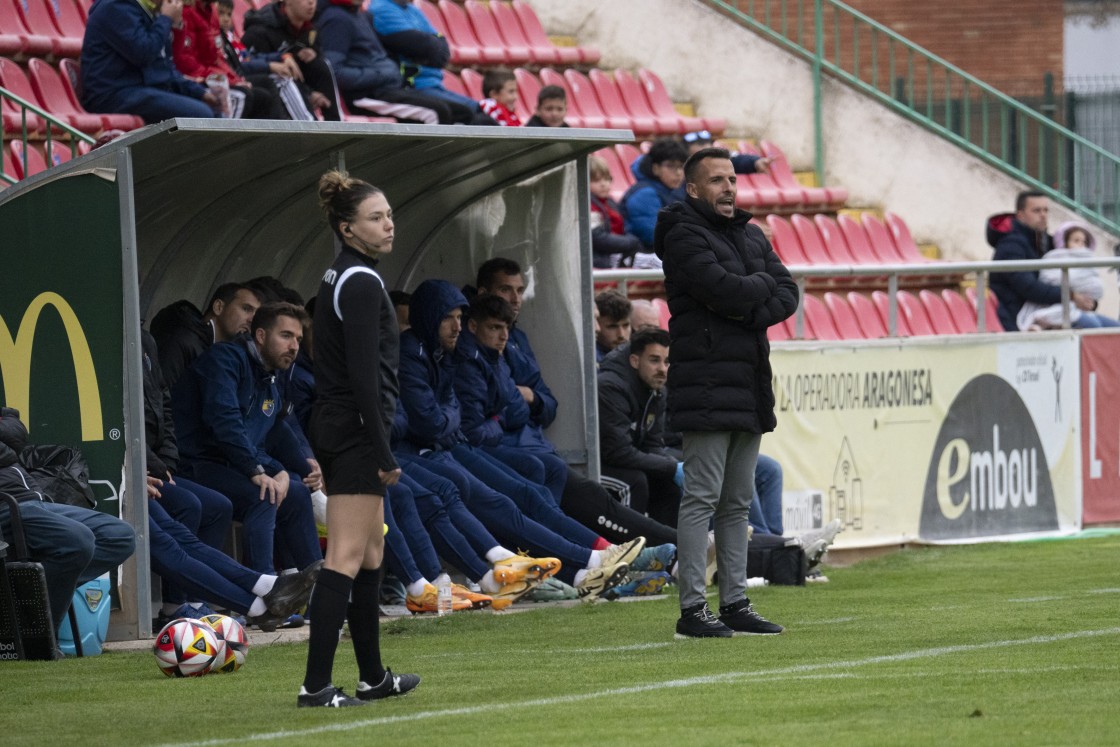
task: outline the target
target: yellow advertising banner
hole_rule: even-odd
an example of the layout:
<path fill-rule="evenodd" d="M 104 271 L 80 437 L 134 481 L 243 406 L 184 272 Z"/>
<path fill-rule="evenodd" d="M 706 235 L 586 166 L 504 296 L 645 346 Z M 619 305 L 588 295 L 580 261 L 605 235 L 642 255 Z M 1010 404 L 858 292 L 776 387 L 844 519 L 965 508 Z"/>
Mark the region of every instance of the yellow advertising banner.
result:
<path fill-rule="evenodd" d="M 784 474 L 783 517 L 786 534 L 817 527 L 837 517 L 845 525 L 836 547 L 865 547 L 912 542 L 965 542 L 1011 536 L 1060 534 L 1080 529 L 1080 445 L 1076 433 L 1080 410 L 1078 340 L 1070 335 L 1042 334 L 974 342 L 955 337 L 839 346 L 777 346 L 772 350 L 778 429 L 763 438 L 762 451 L 780 461 Z"/>

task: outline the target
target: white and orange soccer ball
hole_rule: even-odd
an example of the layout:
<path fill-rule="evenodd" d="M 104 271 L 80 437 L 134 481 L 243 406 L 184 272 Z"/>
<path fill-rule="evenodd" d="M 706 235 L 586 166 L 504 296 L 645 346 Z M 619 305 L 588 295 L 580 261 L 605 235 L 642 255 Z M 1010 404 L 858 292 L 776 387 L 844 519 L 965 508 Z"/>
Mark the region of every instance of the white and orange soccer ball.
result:
<path fill-rule="evenodd" d="M 244 664 L 249 648 L 247 636 L 243 626 L 235 619 L 229 616 L 217 614 L 212 614 L 198 618 L 201 622 L 211 628 L 218 645 L 218 654 L 209 671 L 216 673 L 231 673 L 237 670 Z"/>
<path fill-rule="evenodd" d="M 218 656 L 218 645 L 211 627 L 195 619 L 179 618 L 167 624 L 157 635 L 153 649 L 160 670 L 169 677 L 187 677 L 202 676 L 210 670 Z"/>

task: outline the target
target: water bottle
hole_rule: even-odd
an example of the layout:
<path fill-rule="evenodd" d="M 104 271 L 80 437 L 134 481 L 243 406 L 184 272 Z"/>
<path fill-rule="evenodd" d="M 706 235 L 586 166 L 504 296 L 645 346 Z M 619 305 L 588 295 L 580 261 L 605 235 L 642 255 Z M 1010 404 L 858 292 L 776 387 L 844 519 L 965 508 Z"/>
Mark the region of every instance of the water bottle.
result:
<path fill-rule="evenodd" d="M 446 574 L 442 574 L 437 581 L 437 613 L 439 617 L 453 613 L 453 598 L 450 577 Z"/>

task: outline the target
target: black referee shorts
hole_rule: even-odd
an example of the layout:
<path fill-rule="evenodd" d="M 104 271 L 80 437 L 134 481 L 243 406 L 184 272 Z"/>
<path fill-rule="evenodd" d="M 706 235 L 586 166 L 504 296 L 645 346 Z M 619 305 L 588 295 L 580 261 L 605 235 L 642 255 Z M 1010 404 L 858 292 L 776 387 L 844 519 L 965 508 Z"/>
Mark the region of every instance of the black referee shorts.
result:
<path fill-rule="evenodd" d="M 376 455 L 358 411 L 336 406 L 316 406 L 312 413 L 308 436 L 313 450 L 322 470 L 325 483 L 329 494 L 370 494 L 385 496 L 386 488 L 379 476 Z"/>

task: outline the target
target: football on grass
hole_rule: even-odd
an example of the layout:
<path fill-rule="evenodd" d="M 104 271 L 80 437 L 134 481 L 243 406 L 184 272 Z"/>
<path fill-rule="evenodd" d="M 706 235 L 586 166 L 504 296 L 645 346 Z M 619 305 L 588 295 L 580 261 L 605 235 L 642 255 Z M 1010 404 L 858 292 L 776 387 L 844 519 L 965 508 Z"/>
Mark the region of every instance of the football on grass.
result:
<path fill-rule="evenodd" d="M 218 646 L 212 628 L 196 619 L 180 618 L 169 622 L 157 635 L 153 649 L 160 670 L 169 677 L 191 677 L 205 675 L 214 663 L 218 655 Z"/>

